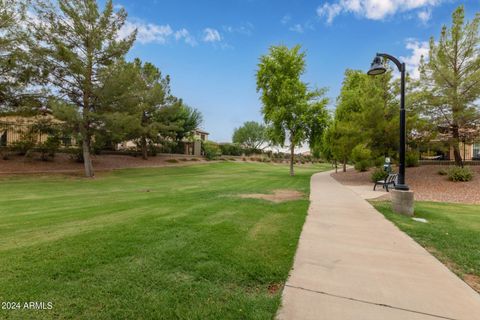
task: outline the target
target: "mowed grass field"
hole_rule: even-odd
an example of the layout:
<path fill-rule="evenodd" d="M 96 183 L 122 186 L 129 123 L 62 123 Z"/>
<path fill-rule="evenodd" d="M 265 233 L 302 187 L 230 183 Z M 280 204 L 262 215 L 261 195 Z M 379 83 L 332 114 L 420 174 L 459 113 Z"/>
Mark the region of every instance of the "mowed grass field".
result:
<path fill-rule="evenodd" d="M 18 310 L 0 310 L 0 319 L 272 319 L 279 307 L 282 288 L 292 264 L 297 242 L 307 213 L 310 176 L 314 173 L 328 169 L 328 164 L 297 168 L 295 177 L 289 177 L 287 166 L 256 163 L 215 163 L 185 167 L 130 169 L 101 174 L 94 180 L 68 176 L 40 176 L 0 178 L 0 302 L 18 302 L 23 307 Z M 305 195 L 303 199 L 279 203 L 258 199 L 239 198 L 241 194 L 272 192 L 277 189 L 298 190 Z M 51 302 L 54 306 L 48 310 L 29 310 L 23 308 L 25 302 Z"/>
<path fill-rule="evenodd" d="M 425 202 L 417 201 L 415 204 L 415 217 L 427 219 L 428 223 L 423 223 L 415 221 L 408 217 L 396 214 L 392 210 L 389 202 L 374 202 L 371 203 L 390 220 L 434 255 L 478 291 L 480 292 L 480 206 L 476 205 L 469 205 L 450 203 Z"/>

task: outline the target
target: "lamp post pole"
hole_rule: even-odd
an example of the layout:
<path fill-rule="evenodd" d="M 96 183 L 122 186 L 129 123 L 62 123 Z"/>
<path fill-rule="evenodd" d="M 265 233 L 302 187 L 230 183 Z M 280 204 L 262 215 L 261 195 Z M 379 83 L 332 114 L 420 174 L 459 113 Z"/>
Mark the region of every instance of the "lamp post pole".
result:
<path fill-rule="evenodd" d="M 377 53 L 376 58 L 372 64 L 372 68 L 368 73 L 372 75 L 376 75 L 384 73 L 386 70 L 385 68 L 379 65 L 380 61 L 379 57 L 385 58 L 393 62 L 397 67 L 401 74 L 400 103 L 400 135 L 399 158 L 399 169 L 398 182 L 395 188 L 397 190 L 401 190 L 408 191 L 409 189 L 408 185 L 405 182 L 405 165 L 406 143 L 406 122 L 405 99 L 405 74 L 406 72 L 405 63 L 401 63 L 398 59 L 388 54 L 384 53 Z"/>
<path fill-rule="evenodd" d="M 405 63 L 402 63 L 400 73 L 401 71 L 401 85 L 400 92 L 401 90 L 400 111 L 400 135 L 399 158 L 399 176 L 398 183 L 395 188 L 398 190 L 409 190 L 408 186 L 405 182 L 405 168 L 406 146 L 406 121 L 405 98 Z"/>

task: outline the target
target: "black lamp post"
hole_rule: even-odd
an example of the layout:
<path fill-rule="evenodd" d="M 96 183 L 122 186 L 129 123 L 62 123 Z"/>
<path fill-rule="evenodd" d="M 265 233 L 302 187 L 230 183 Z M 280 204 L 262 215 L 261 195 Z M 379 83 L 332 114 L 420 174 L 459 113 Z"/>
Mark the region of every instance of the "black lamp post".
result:
<path fill-rule="evenodd" d="M 378 52 L 372 63 L 368 74 L 373 76 L 380 75 L 386 72 L 386 69 L 383 63 L 383 57 L 393 62 L 397 67 L 401 74 L 401 89 L 400 112 L 400 133 L 399 162 L 399 171 L 398 182 L 395 189 L 400 190 L 408 191 L 409 189 L 408 185 L 405 182 L 405 163 L 406 141 L 406 128 L 405 105 L 405 63 L 401 63 L 398 59 L 388 54 Z"/>

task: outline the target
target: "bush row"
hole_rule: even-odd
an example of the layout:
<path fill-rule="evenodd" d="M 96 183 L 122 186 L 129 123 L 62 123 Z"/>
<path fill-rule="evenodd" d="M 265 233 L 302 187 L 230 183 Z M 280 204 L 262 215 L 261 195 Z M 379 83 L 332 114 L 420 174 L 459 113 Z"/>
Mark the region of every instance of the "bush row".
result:
<path fill-rule="evenodd" d="M 385 159 L 383 156 L 379 157 L 374 157 L 371 150 L 366 146 L 362 144 L 359 144 L 352 149 L 351 155 L 351 159 L 353 163 L 356 170 L 361 172 L 368 171 L 369 168 L 374 167 L 379 168 L 383 166 Z M 419 153 L 412 151 L 407 151 L 405 159 L 405 163 L 407 167 L 415 167 L 419 166 Z"/>

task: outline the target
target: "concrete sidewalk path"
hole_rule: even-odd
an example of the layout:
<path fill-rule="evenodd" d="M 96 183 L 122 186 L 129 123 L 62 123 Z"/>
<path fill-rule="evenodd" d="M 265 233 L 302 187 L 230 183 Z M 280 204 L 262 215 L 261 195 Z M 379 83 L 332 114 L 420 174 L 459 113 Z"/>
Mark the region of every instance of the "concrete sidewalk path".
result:
<path fill-rule="evenodd" d="M 355 192 L 337 182 L 328 172 L 314 175 L 311 182 L 310 208 L 301 236 L 295 259 L 294 266 L 283 292 L 282 305 L 278 315 L 278 319 L 301 320 L 308 319 L 317 320 L 326 319 L 330 320 L 361 319 L 395 320 L 418 319 L 432 320 L 437 319 L 456 319 L 475 320 L 480 319 L 480 296 L 418 244 L 387 220 Z"/>

